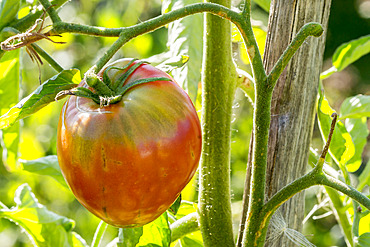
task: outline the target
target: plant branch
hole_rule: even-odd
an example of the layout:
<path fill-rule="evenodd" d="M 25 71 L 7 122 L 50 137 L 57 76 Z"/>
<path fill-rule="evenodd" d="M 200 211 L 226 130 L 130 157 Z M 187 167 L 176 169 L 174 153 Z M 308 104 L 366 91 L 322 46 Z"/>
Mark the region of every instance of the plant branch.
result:
<path fill-rule="evenodd" d="M 49 0 L 39 0 L 40 2 L 43 6 L 46 12 L 47 12 L 53 23 L 53 24 L 56 23 L 61 22 L 61 20 L 56 11 L 54 7 L 50 2 Z"/>
<path fill-rule="evenodd" d="M 245 0 L 244 3 L 243 12 L 242 10 L 242 15 L 249 19 L 250 18 L 251 8 L 251 0 Z"/>
<path fill-rule="evenodd" d="M 263 216 L 263 220 L 260 231 L 262 236 L 266 234 L 268 222 L 269 219 L 272 215 L 278 208 L 281 205 L 289 199 L 294 195 L 303 190 L 315 185 L 324 185 L 339 191 L 360 203 L 368 209 L 370 209 L 370 199 L 358 191 L 354 188 L 324 173 L 318 169 L 317 165 L 312 171 L 300 178 L 294 181 L 283 188 L 279 191 L 265 204 L 261 213 Z"/>
<path fill-rule="evenodd" d="M 327 186 L 339 191 L 355 200 L 359 203 L 361 204 L 369 210 L 370 210 L 370 199 L 357 190 L 351 186 L 346 184 L 345 183 L 330 176 L 325 175 L 319 182 L 319 184 Z"/>
<path fill-rule="evenodd" d="M 65 23 L 64 22 L 56 24 L 53 28 L 53 32 L 60 34 L 65 32 L 85 34 L 99 36 L 116 37 L 120 36 L 123 31 L 133 37 L 136 37 L 145 33 L 149 33 L 174 21 L 194 14 L 206 12 L 216 15 L 234 22 L 240 21 L 239 15 L 240 14 L 224 6 L 218 4 L 212 3 L 196 3 L 169 12 L 151 19 L 129 27 L 118 28 L 114 28 L 94 27 L 85 25 Z"/>
<path fill-rule="evenodd" d="M 199 230 L 199 216 L 197 212 L 196 212 L 189 214 L 176 221 L 170 225 L 171 233 L 171 242 L 173 242 L 181 238 L 186 235 L 196 231 Z"/>
<path fill-rule="evenodd" d="M 308 23 L 303 26 L 299 31 L 292 41 L 288 46 L 282 55 L 277 62 L 268 76 L 267 84 L 268 83 L 270 88 L 274 87 L 279 77 L 287 65 L 294 54 L 303 43 L 306 39 L 307 37 L 311 36 L 318 37 L 323 33 L 323 29 L 321 25 L 318 23 L 311 22 L 313 23 Z"/>
<path fill-rule="evenodd" d="M 58 72 L 60 72 L 64 70 L 64 68 L 56 61 L 45 51 L 40 47 L 36 44 L 31 44 L 32 48 L 43 58 Z"/>
<path fill-rule="evenodd" d="M 91 69 L 94 71 L 92 72 L 98 73 L 103 67 L 113 56 L 120 48 L 132 38 L 134 37 L 126 35 L 123 32 L 122 34 L 113 44 L 103 55 Z"/>

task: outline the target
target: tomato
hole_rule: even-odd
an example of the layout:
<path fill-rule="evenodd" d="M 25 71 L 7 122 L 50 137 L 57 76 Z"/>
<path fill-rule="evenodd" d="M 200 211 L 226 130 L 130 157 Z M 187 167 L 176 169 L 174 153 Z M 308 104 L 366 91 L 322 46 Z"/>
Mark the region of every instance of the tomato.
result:
<path fill-rule="evenodd" d="M 64 177 L 78 201 L 91 212 L 109 224 L 119 227 L 138 227 L 153 221 L 169 208 L 195 173 L 199 162 L 201 150 L 201 130 L 199 120 L 193 104 L 187 95 L 168 74 L 148 64 L 142 64 L 128 77 L 123 86 L 128 85 L 139 79 L 157 77 L 166 77 L 170 81 L 156 81 L 137 85 L 129 89 L 118 103 L 102 107 L 91 99 L 73 96 L 68 99 L 63 107 L 60 117 L 58 128 L 57 149 L 59 164 Z M 126 70 L 110 69 L 107 73 L 114 85 Z M 122 59 L 108 65 L 121 68 L 128 64 L 130 60 Z M 106 66 L 98 75 L 102 79 Z M 79 86 L 88 87 L 83 79 Z"/>

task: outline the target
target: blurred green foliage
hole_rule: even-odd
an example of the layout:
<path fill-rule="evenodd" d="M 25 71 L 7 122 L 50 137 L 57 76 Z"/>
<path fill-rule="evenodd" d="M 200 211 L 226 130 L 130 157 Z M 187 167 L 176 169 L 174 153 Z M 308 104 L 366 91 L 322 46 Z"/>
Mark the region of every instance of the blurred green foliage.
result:
<path fill-rule="evenodd" d="M 8 207 L 15 206 L 13 199 L 15 191 L 21 184 L 28 183 L 39 200 L 48 210 L 75 220 L 77 225 L 74 230 L 90 244 L 95 230 L 100 220 L 91 214 L 76 201 L 71 192 L 50 177 L 32 174 L 21 170 L 10 173 L 6 170 L 0 159 L 0 201 Z M 108 27 L 120 27 L 129 26 L 159 15 L 161 11 L 161 0 L 155 0 L 73 0 L 64 5 L 59 12 L 62 19 L 71 22 Z M 65 100 L 61 100 L 44 108 L 37 113 L 23 120 L 19 155 L 20 159 L 29 160 L 56 154 L 56 129 L 61 108 Z M 252 127 L 252 108 L 242 92 L 238 90 L 234 105 L 234 117 L 232 130 L 231 179 L 235 215 L 239 214 L 243 190 L 250 135 Z M 37 43 L 66 69 L 77 68 L 84 74 L 113 42 L 116 38 L 90 37 L 82 35 L 63 34 L 61 38 L 53 38 L 53 40 L 67 42 L 62 45 L 54 44 L 48 41 L 41 41 Z M 370 18 L 363 13 L 369 13 L 370 9 L 357 1 L 333 0 L 325 56 L 329 61 L 336 48 L 343 43 L 367 34 L 370 29 Z M 359 93 L 370 94 L 370 76 L 369 72 L 370 56 L 365 56 L 343 71 L 341 75 L 331 77 L 324 82 L 329 101 L 336 109 L 344 98 Z M 124 57 L 146 58 L 167 51 L 167 31 L 165 27 L 154 32 L 141 36 L 129 42 L 115 55 L 114 59 Z M 324 219 L 310 220 L 305 224 L 305 233 L 315 236 L 311 241 L 319 246 L 345 246 L 338 226 L 332 214 Z M 14 223 L 0 218 L 0 239 L 1 247 L 11 247 L 32 246 L 29 240 Z M 22 74 L 21 78 L 22 98 L 30 93 L 39 86 L 39 70 L 36 64 L 32 62 L 23 48 L 21 54 L 21 62 Z M 265 42 L 268 14 L 259 5 L 252 5 L 253 18 L 260 21 L 256 31 L 259 45 L 263 48 Z M 307 213 L 323 198 L 319 188 L 313 188 L 306 193 L 306 209 Z M 240 44 L 239 38 L 235 36 L 235 58 L 241 68 L 248 69 L 244 48 Z M 41 77 L 43 82 L 57 73 L 51 67 L 44 63 L 41 69 Z M 196 184 L 192 182 L 184 192 L 186 201 L 196 199 Z M 109 227 L 102 246 L 117 236 L 117 229 Z M 313 143 L 320 147 L 321 138 L 316 130 Z M 318 215 L 327 212 L 325 207 L 314 213 Z M 29 7 L 23 7 L 20 14 L 27 14 Z M 369 150 L 363 154 L 365 160 L 369 158 Z M 235 226 L 237 226 L 239 217 L 235 217 Z"/>

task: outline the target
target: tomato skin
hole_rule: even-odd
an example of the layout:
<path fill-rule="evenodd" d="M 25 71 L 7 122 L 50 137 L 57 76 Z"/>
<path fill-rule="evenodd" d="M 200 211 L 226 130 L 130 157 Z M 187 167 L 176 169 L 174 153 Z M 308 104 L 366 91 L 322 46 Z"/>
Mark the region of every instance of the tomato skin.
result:
<path fill-rule="evenodd" d="M 173 81 L 156 81 L 135 86 L 127 92 L 119 103 L 100 108 L 96 103 L 89 99 L 73 96 L 68 99 L 62 110 L 58 127 L 57 149 L 59 164 L 63 174 L 72 191 L 81 204 L 98 217 L 110 224 L 119 227 L 138 227 L 153 221 L 169 208 L 179 195 L 181 191 L 192 178 L 197 168 L 201 151 L 201 130 L 199 120 L 193 104 L 185 92 Z M 130 76 L 126 84 L 130 83 L 136 79 L 154 77 L 165 77 L 172 79 L 169 75 L 147 64 L 143 64 Z M 113 81 L 124 72 L 111 69 L 108 73 Z M 118 60 L 113 66 L 122 67 L 130 60 Z M 80 85 L 86 86 L 83 80 Z"/>

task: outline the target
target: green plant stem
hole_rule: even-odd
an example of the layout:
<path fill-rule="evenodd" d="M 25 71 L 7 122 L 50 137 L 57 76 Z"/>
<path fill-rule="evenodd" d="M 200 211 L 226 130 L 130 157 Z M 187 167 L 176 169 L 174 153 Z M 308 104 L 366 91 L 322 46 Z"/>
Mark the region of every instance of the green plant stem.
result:
<path fill-rule="evenodd" d="M 246 226 L 243 238 L 243 246 L 253 246 L 256 241 L 263 244 L 265 239 L 261 234 L 256 223 L 261 221 L 261 210 L 264 204 L 265 196 L 265 187 L 266 175 L 267 157 L 268 135 L 271 116 L 270 112 L 271 108 L 271 98 L 272 92 L 269 90 L 262 90 L 260 85 L 256 84 L 256 95 L 254 115 L 254 127 L 253 129 L 254 135 L 252 167 L 251 190 L 247 220 L 247 226 Z"/>
<path fill-rule="evenodd" d="M 176 221 L 170 225 L 171 233 L 171 242 L 173 242 L 179 239 L 188 234 L 196 231 L 199 230 L 199 223 L 198 219 L 199 217 L 197 211 L 193 213 L 189 214 Z"/>
<path fill-rule="evenodd" d="M 145 33 L 151 32 L 174 21 L 187 16 L 203 12 L 209 12 L 212 14 L 216 15 L 234 22 L 240 21 L 240 14 L 228 8 L 218 4 L 206 3 L 200 3 L 198 4 L 193 4 L 167 13 L 136 25 L 126 28 L 108 29 L 96 27 L 83 26 L 78 24 L 70 25 L 66 23 L 58 23 L 53 28 L 54 32 L 58 33 L 69 32 L 77 32 L 91 35 L 106 36 L 119 36 L 118 40 L 107 50 L 97 63 L 97 73 L 111 58 L 125 43 L 134 38 Z"/>
<path fill-rule="evenodd" d="M 361 204 L 369 210 L 370 210 L 370 199 L 354 188 L 353 187 L 346 184 L 345 183 L 330 176 L 327 176 L 323 177 L 319 184 L 327 186 L 339 191 L 355 200 L 359 203 Z"/>
<path fill-rule="evenodd" d="M 101 221 L 98 226 L 94 235 L 94 237 L 92 242 L 91 247 L 99 247 L 100 244 L 103 238 L 105 232 L 107 228 L 108 224 L 103 221 Z"/>
<path fill-rule="evenodd" d="M 342 230 L 345 237 L 345 242 L 346 242 L 348 246 L 353 246 L 353 238 L 351 230 L 351 224 L 350 219 L 347 214 L 345 206 L 343 205 L 343 201 L 341 200 L 339 192 L 331 188 L 327 187 L 325 187 L 325 189 L 328 195 L 333 206 L 333 209 L 337 220 Z"/>
<path fill-rule="evenodd" d="M 231 27 L 230 23 L 212 15 L 205 15 L 202 81 L 202 127 L 203 137 L 202 154 L 199 171 L 199 200 L 198 207 L 200 227 L 205 247 L 234 247 L 234 241 L 232 227 L 230 181 L 230 154 L 231 132 L 231 121 L 233 100 L 236 87 L 236 70 L 232 60 L 231 37 Z M 219 0 L 216 2 L 230 6 L 231 0 Z"/>
<path fill-rule="evenodd" d="M 287 65 L 294 54 L 303 43 L 306 39 L 306 38 L 310 36 L 319 37 L 323 33 L 323 29 L 321 25 L 318 23 L 311 22 L 313 23 L 308 23 L 303 26 L 286 49 L 273 68 L 268 76 L 268 82 L 270 87 L 274 87 L 279 77 Z"/>
<path fill-rule="evenodd" d="M 250 14 L 244 13 L 237 15 L 238 19 L 233 22 L 235 24 L 243 38 L 246 48 L 249 59 L 252 66 L 253 77 L 256 85 L 261 84 L 265 82 L 267 78 L 266 72 L 264 68 L 261 55 L 254 35 L 250 18 Z M 251 8 L 246 8 L 249 9 Z"/>
<path fill-rule="evenodd" d="M 308 24 L 303 27 L 293 40 L 284 53 L 280 58 L 267 78 L 262 63 L 262 62 L 254 36 L 251 32 L 251 25 L 249 20 L 242 22 L 237 22 L 241 25 L 239 28 L 246 44 L 253 70 L 255 81 L 256 97 L 254 115 L 254 145 L 252 166 L 251 195 L 249 203 L 248 218 L 247 226 L 244 233 L 243 242 L 243 246 L 264 246 L 268 222 L 271 215 L 270 213 L 262 210 L 264 207 L 267 158 L 268 136 L 271 117 L 271 102 L 272 92 L 278 78 L 286 66 L 293 55 L 309 35 L 318 36 L 322 34 L 322 28 L 319 24 L 313 23 Z M 249 18 L 250 14 L 242 12 Z"/>
<path fill-rule="evenodd" d="M 95 66 L 91 69 L 93 69 L 93 72 L 98 73 L 103 67 L 113 56 L 121 47 L 131 39 L 133 38 L 132 36 L 124 35 L 124 33 L 122 33 L 122 34 L 113 44 L 103 55 L 97 62 Z"/>
<path fill-rule="evenodd" d="M 45 51 L 40 47 L 36 44 L 31 44 L 32 48 L 43 58 L 58 72 L 60 72 L 64 70 L 64 68 L 56 61 Z"/>
<path fill-rule="evenodd" d="M 56 24 L 53 28 L 54 32 L 60 34 L 65 32 L 76 33 L 100 36 L 116 37 L 120 36 L 122 32 L 129 34 L 130 32 L 130 36 L 135 37 L 145 33 L 149 33 L 174 21 L 185 17 L 191 15 L 199 13 L 208 12 L 212 14 L 216 15 L 229 20 L 233 22 L 240 21 L 240 14 L 224 6 L 218 4 L 212 3 L 198 3 L 196 4 L 192 4 L 169 12 L 159 16 L 130 27 L 116 28 L 112 28 L 94 27 L 85 25 L 65 23 L 63 22 Z"/>
<path fill-rule="evenodd" d="M 334 189 L 341 192 L 355 200 L 360 203 L 368 209 L 370 209 L 370 199 L 361 193 L 350 186 L 332 177 L 327 175 L 320 170 L 319 167 L 315 167 L 313 170 L 304 176 L 294 181 L 282 189 L 278 192 L 265 204 L 261 213 L 264 217 L 261 219 L 260 228 L 261 235 L 263 238 L 266 234 L 267 229 L 268 221 L 272 215 L 277 209 L 278 207 L 290 198 L 297 193 L 314 185 L 324 185 Z M 351 240 L 352 239 L 351 234 L 349 236 L 345 235 Z M 258 246 L 264 246 L 259 244 Z"/>
<path fill-rule="evenodd" d="M 56 11 L 54 7 L 50 2 L 49 0 L 39 0 L 39 1 L 43 6 L 46 12 L 47 12 L 53 23 L 57 23 L 62 21 L 61 20 Z"/>

